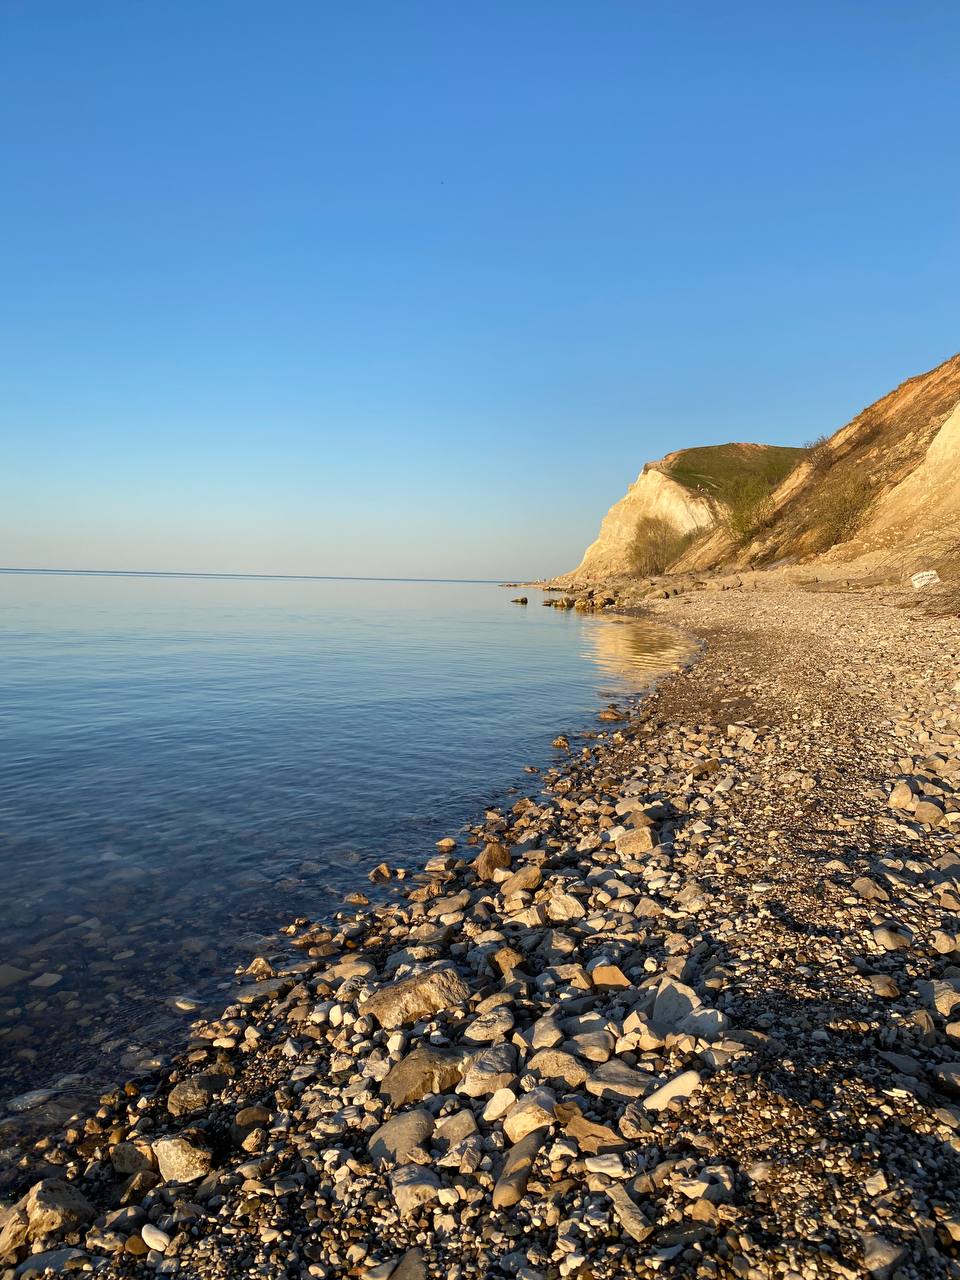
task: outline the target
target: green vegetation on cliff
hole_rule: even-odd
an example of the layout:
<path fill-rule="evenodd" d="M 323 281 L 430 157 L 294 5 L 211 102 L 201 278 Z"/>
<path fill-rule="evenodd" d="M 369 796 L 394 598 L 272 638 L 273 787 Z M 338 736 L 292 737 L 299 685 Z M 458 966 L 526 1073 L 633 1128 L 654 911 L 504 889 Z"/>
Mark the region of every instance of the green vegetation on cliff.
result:
<path fill-rule="evenodd" d="M 723 445 L 689 448 L 670 455 L 664 461 L 662 469 L 673 480 L 691 490 L 704 492 L 729 506 L 748 481 L 758 482 L 768 491 L 776 487 L 794 468 L 806 454 L 803 448 L 780 446 L 730 443 Z"/>

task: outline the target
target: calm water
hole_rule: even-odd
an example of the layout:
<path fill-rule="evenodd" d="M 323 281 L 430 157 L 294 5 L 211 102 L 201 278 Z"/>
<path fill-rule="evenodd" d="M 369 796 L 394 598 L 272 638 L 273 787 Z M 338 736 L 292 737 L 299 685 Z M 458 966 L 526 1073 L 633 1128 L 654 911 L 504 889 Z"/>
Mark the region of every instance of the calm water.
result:
<path fill-rule="evenodd" d="M 486 584 L 0 574 L 0 1111 L 23 1091 L 58 1086 L 54 1096 L 108 1068 L 133 1072 L 190 1020 L 174 1003 L 177 997 L 213 998 L 261 937 L 298 914 L 323 916 L 352 888 L 369 888 L 365 873 L 381 860 L 414 866 L 436 841 L 518 786 L 537 787 L 522 766 L 549 764 L 555 733 L 591 727 L 598 707 L 641 686 L 679 655 L 674 635 L 648 624 L 545 610 L 535 592 L 527 609 L 508 603 L 514 593 Z"/>

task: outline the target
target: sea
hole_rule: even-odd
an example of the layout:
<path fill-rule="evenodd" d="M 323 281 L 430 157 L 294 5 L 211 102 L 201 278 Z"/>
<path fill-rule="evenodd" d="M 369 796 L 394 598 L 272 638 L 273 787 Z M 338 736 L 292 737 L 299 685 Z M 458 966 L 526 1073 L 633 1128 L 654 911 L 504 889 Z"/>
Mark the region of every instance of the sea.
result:
<path fill-rule="evenodd" d="M 647 621 L 543 608 L 541 592 L 528 589 L 528 606 L 510 603 L 521 592 L 482 582 L 2 571 L 0 582 L 0 1137 L 29 1121 L 57 1123 L 112 1081 L 147 1071 L 186 1036 L 192 1016 L 227 1002 L 236 966 L 248 963 L 289 920 L 332 918 L 349 892 L 375 893 L 367 874 L 376 864 L 420 868 L 441 837 L 454 835 L 488 808 L 540 790 L 539 773 L 557 760 L 554 737 L 608 729 L 595 719 L 601 707 L 634 695 L 684 655 L 678 634 Z"/>

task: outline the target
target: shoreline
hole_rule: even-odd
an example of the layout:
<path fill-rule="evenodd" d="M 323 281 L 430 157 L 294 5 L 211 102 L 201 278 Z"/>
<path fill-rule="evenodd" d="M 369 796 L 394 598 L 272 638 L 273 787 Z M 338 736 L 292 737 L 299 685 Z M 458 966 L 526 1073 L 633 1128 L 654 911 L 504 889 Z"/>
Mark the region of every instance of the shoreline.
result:
<path fill-rule="evenodd" d="M 59 1128 L 77 1111 L 96 1108 L 98 1096 L 115 1078 L 141 1079 L 183 1045 L 190 1019 L 220 1012 L 239 964 L 247 965 L 268 936 L 298 916 L 331 919 L 348 892 L 371 891 L 366 872 L 381 860 L 416 869 L 435 840 L 508 798 L 510 785 L 531 786 L 523 765 L 548 766 L 557 724 L 584 729 L 602 704 L 597 688 L 613 693 L 644 687 L 649 673 L 626 669 L 634 648 L 667 644 L 652 626 L 649 639 L 610 618 L 601 627 L 542 617 L 530 618 L 504 611 L 504 591 L 471 588 L 437 597 L 459 629 L 463 627 L 458 601 L 477 596 L 480 613 L 497 627 L 495 647 L 507 657 L 519 643 L 522 666 L 499 691 L 475 695 L 461 709 L 448 689 L 438 699 L 445 723 L 411 735 L 424 744 L 409 757 L 422 773 L 398 769 L 362 722 L 377 724 L 378 708 L 350 717 L 362 725 L 353 749 L 366 745 L 375 794 L 365 795 L 339 766 L 325 771 L 319 788 L 298 791 L 302 815 L 283 815 L 267 793 L 223 802 L 223 836 L 215 823 L 198 829 L 173 816 L 174 798 L 192 799 L 169 770 L 139 828 L 113 813 L 111 796 L 103 796 L 101 821 L 84 854 L 57 870 L 57 844 L 66 829 L 20 821 L 15 834 L 28 838 L 12 871 L 0 989 L 0 1195 L 4 1195 L 19 1145 Z M 437 754 L 438 745 L 465 762 L 462 774 Z M 74 846 L 82 842 L 83 819 L 70 824 Z M 229 760 L 220 774 L 228 786 L 234 781 Z M 469 654 L 459 664 L 469 680 Z M 3 842 L 12 862 L 15 840 Z M 161 819 L 154 842 L 152 818 Z"/>
<path fill-rule="evenodd" d="M 58 1270 L 101 1258 L 100 1274 L 391 1276 L 515 1275 L 533 1280 L 572 1275 L 777 1275 L 960 1276 L 960 1035 L 959 806 L 960 734 L 960 630 L 955 619 L 917 619 L 876 597 L 733 590 L 644 603 L 643 616 L 701 637 L 697 659 L 634 700 L 627 717 L 544 773 L 544 798 L 489 812 L 468 843 L 438 853 L 409 878 L 407 894 L 289 937 L 304 959 L 287 969 L 264 960 L 220 1020 L 196 1026 L 188 1049 L 141 1094 L 133 1084 L 106 1094 L 99 1112 L 41 1149 L 52 1185 L 0 1219 L 0 1257 L 9 1269 L 40 1247 L 78 1251 L 54 1260 Z M 924 801 L 899 793 L 905 808 L 891 808 L 888 793 L 908 775 Z M 906 737 L 917 721 L 922 755 Z"/>

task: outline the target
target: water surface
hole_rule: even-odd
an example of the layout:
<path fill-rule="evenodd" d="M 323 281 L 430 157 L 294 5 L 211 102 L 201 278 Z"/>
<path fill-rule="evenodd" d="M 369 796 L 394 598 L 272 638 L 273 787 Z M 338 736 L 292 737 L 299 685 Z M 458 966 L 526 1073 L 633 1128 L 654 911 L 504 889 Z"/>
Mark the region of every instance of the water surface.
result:
<path fill-rule="evenodd" d="M 337 580 L 0 574 L 0 1081 L 0 1112 L 25 1091 L 97 1079 L 108 1070 L 136 1072 L 187 1023 L 176 997 L 213 998 L 263 936 L 297 915 L 329 915 L 349 889 L 368 888 L 367 871 L 381 861 L 415 867 L 434 845 L 516 786 L 537 787 L 522 766 L 550 764 L 553 736 L 592 725 L 600 705 L 634 691 L 679 654 L 674 634 L 645 623 L 544 609 L 536 592 L 527 608 L 509 604 L 510 593 L 491 584 Z"/>

